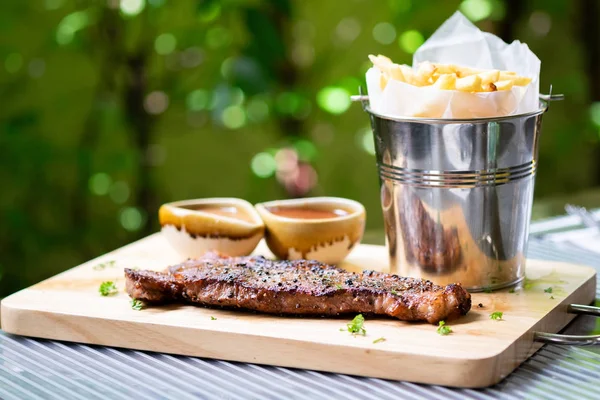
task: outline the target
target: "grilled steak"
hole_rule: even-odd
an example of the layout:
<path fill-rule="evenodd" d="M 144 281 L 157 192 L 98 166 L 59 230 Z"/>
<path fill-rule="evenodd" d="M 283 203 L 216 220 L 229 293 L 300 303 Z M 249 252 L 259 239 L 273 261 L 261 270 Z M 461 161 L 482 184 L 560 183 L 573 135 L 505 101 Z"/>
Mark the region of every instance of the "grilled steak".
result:
<path fill-rule="evenodd" d="M 466 314 L 471 306 L 470 295 L 458 283 L 443 287 L 424 280 L 408 278 L 368 270 L 361 274 L 353 273 L 314 261 L 301 260 L 295 261 L 272 261 L 260 256 L 249 257 L 223 258 L 213 256 L 197 260 L 191 260 L 171 267 L 165 272 L 125 269 L 126 289 L 130 297 L 152 303 L 162 303 L 176 301 L 190 302 L 213 306 L 234 307 L 276 314 L 336 316 L 341 314 L 360 313 L 386 315 L 406 321 L 426 321 L 432 323 Z"/>

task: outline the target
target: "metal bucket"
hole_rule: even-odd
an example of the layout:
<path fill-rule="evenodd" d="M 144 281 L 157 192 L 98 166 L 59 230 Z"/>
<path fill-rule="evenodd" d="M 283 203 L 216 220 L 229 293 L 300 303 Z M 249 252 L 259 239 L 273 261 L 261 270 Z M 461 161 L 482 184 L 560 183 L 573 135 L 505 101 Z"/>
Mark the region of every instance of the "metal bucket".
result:
<path fill-rule="evenodd" d="M 441 285 L 458 282 L 471 291 L 485 291 L 503 288 L 520 282 L 525 276 L 526 253 L 538 156 L 538 148 L 542 117 L 548 106 L 548 101 L 561 99 L 562 95 L 552 96 L 548 95 L 540 96 L 540 108 L 534 112 L 503 117 L 462 120 L 452 120 L 413 118 L 390 118 L 379 115 L 370 110 L 367 96 L 352 96 L 362 102 L 364 110 L 369 113 L 374 134 L 387 245 L 390 256 L 390 273 L 426 279 Z"/>

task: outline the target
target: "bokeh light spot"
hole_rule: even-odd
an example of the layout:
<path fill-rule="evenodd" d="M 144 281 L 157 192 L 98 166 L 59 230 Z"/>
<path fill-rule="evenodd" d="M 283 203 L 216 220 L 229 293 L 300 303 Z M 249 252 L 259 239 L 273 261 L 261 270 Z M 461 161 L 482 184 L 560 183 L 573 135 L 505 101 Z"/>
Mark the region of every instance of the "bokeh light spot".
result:
<path fill-rule="evenodd" d="M 146 161 L 149 165 L 154 166 L 158 166 L 164 164 L 167 156 L 167 152 L 164 146 L 157 144 L 152 144 L 147 147 L 146 153 Z"/>
<path fill-rule="evenodd" d="M 155 114 L 153 115 L 159 114 L 165 111 L 169 104 L 169 97 L 164 92 L 160 91 L 153 91 L 147 95 L 144 101 L 144 107 L 146 111 L 150 114 Z"/>
<path fill-rule="evenodd" d="M 69 44 L 73 39 L 76 32 L 84 28 L 90 23 L 90 19 L 87 11 L 78 11 L 70 14 L 64 17 L 60 22 L 57 27 L 56 36 L 56 40 L 58 44 L 63 45 Z"/>
<path fill-rule="evenodd" d="M 600 128 L 600 102 L 595 102 L 591 104 L 590 109 L 590 116 L 592 121 L 596 126 Z"/>
<path fill-rule="evenodd" d="M 341 41 L 345 43 L 351 43 L 359 36 L 361 29 L 360 22 L 355 18 L 349 17 L 341 20 L 337 25 L 335 31 L 337 38 Z"/>
<path fill-rule="evenodd" d="M 45 8 L 48 10 L 55 10 L 63 6 L 65 2 L 65 0 L 45 0 Z"/>
<path fill-rule="evenodd" d="M 268 117 L 269 113 L 269 107 L 267 103 L 262 98 L 256 97 L 251 99 L 248 103 L 246 111 L 249 120 L 253 122 L 259 123 L 263 121 Z"/>
<path fill-rule="evenodd" d="M 375 40 L 380 43 L 386 45 L 393 43 L 396 38 L 396 31 L 395 27 L 391 24 L 386 22 L 381 22 L 376 25 L 373 29 L 372 33 Z"/>
<path fill-rule="evenodd" d="M 128 231 L 135 231 L 139 230 L 142 226 L 144 222 L 144 215 L 140 209 L 136 207 L 126 207 L 121 210 L 119 216 L 119 220 L 124 229 Z"/>
<path fill-rule="evenodd" d="M 224 109 L 222 115 L 222 122 L 224 126 L 230 129 L 238 129 L 245 125 L 246 121 L 246 115 L 244 110 L 241 106 L 237 105 L 233 105 Z"/>
<path fill-rule="evenodd" d="M 231 42 L 231 36 L 228 30 L 220 26 L 215 26 L 207 31 L 205 40 L 208 47 L 215 49 L 223 47 L 227 45 Z"/>
<path fill-rule="evenodd" d="M 535 34 L 537 36 L 541 37 L 546 36 L 549 32 L 551 28 L 552 23 L 550 15 L 548 13 L 541 11 L 534 11 L 531 15 L 529 21 L 529 25 L 531 29 Z"/>
<path fill-rule="evenodd" d="M 333 114 L 342 114 L 351 106 L 350 93 L 343 88 L 330 86 L 320 90 L 317 95 L 317 104 L 324 110 Z"/>
<path fill-rule="evenodd" d="M 11 73 L 15 73 L 19 71 L 22 66 L 23 62 L 23 58 L 21 54 L 19 53 L 11 53 L 6 57 L 5 62 L 5 68 L 7 72 Z"/>
<path fill-rule="evenodd" d="M 371 155 L 375 155 L 375 149 L 373 136 L 372 131 L 370 127 L 366 127 L 358 131 L 357 136 L 357 141 L 361 149 Z"/>
<path fill-rule="evenodd" d="M 492 2 L 489 0 L 464 0 L 459 7 L 460 11 L 468 18 L 472 21 L 476 22 L 488 18 L 492 14 L 493 8 Z"/>
<path fill-rule="evenodd" d="M 188 108 L 193 111 L 197 111 L 201 110 L 206 109 L 209 103 L 209 94 L 206 90 L 198 89 L 189 93 L 186 99 L 186 104 Z"/>
<path fill-rule="evenodd" d="M 145 0 L 120 0 L 120 10 L 123 15 L 132 17 L 137 15 L 141 13 L 145 7 Z"/>
<path fill-rule="evenodd" d="M 419 31 L 415 30 L 411 30 L 404 32 L 400 35 L 399 40 L 399 44 L 402 50 L 412 55 L 424 42 L 424 37 Z"/>
<path fill-rule="evenodd" d="M 216 1 L 204 1 L 200 3 L 198 16 L 201 22 L 209 22 L 215 20 L 220 15 L 221 11 L 221 5 Z"/>
<path fill-rule="evenodd" d="M 257 176 L 262 178 L 266 178 L 270 177 L 276 172 L 277 164 L 273 155 L 266 152 L 262 152 L 257 154 L 252 158 L 251 163 L 251 168 L 253 173 Z"/>
<path fill-rule="evenodd" d="M 307 140 L 299 140 L 294 143 L 294 147 L 296 150 L 300 159 L 300 160 L 308 162 L 312 161 L 317 155 L 317 150 L 315 146 L 311 141 Z"/>
<path fill-rule="evenodd" d="M 105 173 L 96 173 L 89 178 L 88 187 L 91 193 L 99 196 L 108 194 L 112 181 L 111 177 Z"/>
<path fill-rule="evenodd" d="M 234 64 L 235 60 L 233 57 L 229 57 L 222 62 L 220 70 L 221 74 L 224 78 L 228 79 L 232 77 Z"/>
<path fill-rule="evenodd" d="M 238 87 L 232 87 L 229 92 L 230 102 L 231 105 L 241 105 L 243 104 L 245 99 L 245 95 L 242 89 Z"/>
<path fill-rule="evenodd" d="M 45 72 L 46 65 L 44 60 L 39 58 L 31 61 L 30 62 L 28 66 L 28 72 L 31 77 L 36 78 L 40 78 Z"/>
<path fill-rule="evenodd" d="M 293 45 L 291 53 L 291 58 L 294 63 L 298 66 L 304 68 L 308 67 L 313 64 L 315 56 L 315 50 L 312 44 L 308 42 L 298 42 Z"/>
<path fill-rule="evenodd" d="M 388 3 L 391 10 L 392 11 L 396 13 L 403 13 L 408 12 L 411 8 L 412 5 L 411 0 L 388 0 Z"/>
<path fill-rule="evenodd" d="M 128 199 L 130 195 L 130 190 L 129 186 L 126 182 L 122 181 L 118 181 L 111 185 L 109 193 L 110 198 L 116 203 L 119 204 L 125 203 Z"/>
<path fill-rule="evenodd" d="M 181 53 L 180 58 L 180 62 L 183 67 L 188 68 L 192 68 L 196 67 L 201 64 L 204 58 L 204 53 L 201 48 L 197 47 L 191 47 L 186 49 Z"/>
<path fill-rule="evenodd" d="M 155 39 L 154 47 L 157 53 L 161 55 L 166 55 L 171 53 L 176 49 L 177 41 L 174 35 L 169 33 L 164 33 L 160 35 Z"/>

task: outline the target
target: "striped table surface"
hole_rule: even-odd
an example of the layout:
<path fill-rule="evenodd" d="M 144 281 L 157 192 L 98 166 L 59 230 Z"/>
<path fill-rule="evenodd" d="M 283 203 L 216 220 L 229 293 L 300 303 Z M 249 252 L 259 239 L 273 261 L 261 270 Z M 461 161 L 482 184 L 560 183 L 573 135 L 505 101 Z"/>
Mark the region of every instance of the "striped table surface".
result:
<path fill-rule="evenodd" d="M 427 399 L 434 398 L 455 399 L 515 398 L 600 399 L 600 347 L 544 346 L 505 380 L 495 386 L 480 390 L 458 389 L 303 370 L 249 364 L 69 343 L 20 337 L 0 332 L 0 399 L 129 399 L 133 398 L 162 399 L 354 399 L 362 398 L 399 399 Z M 600 271 L 600 254 L 537 236 L 544 233 L 533 224 L 528 256 L 534 258 L 573 262 L 592 266 Z M 566 329 L 565 333 L 588 334 L 597 330 L 595 318 L 580 316 Z M 558 219 L 553 224 L 565 231 L 565 221 Z M 548 231 L 552 229 L 550 221 L 544 221 Z"/>

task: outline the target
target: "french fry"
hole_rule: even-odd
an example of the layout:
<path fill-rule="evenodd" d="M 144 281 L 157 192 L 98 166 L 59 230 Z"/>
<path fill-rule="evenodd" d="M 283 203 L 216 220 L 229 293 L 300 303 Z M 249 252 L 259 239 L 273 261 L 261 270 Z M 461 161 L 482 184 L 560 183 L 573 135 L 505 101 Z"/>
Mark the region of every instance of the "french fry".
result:
<path fill-rule="evenodd" d="M 465 92 L 476 92 L 481 91 L 481 78 L 477 75 L 470 75 L 463 78 L 456 79 L 455 85 L 457 90 Z"/>
<path fill-rule="evenodd" d="M 532 80 L 531 78 L 519 76 L 517 76 L 511 79 L 513 83 L 514 86 L 527 86 Z"/>
<path fill-rule="evenodd" d="M 377 57 L 382 64 L 393 64 L 392 60 L 389 58 L 383 55 L 379 54 Z"/>
<path fill-rule="evenodd" d="M 389 73 L 392 79 L 404 82 L 406 82 L 406 79 L 404 75 L 400 66 L 401 65 L 396 64 L 392 64 L 389 68 Z"/>
<path fill-rule="evenodd" d="M 368 55 L 369 60 L 373 63 L 373 65 L 381 71 L 384 72 L 388 72 L 389 66 L 393 64 L 391 60 L 388 58 L 384 56 L 380 55 L 376 56 L 372 55 Z"/>
<path fill-rule="evenodd" d="M 495 83 L 494 84 L 496 88 L 498 91 L 509 90 L 513 87 L 513 81 L 511 80 L 506 80 L 502 81 L 499 81 Z"/>
<path fill-rule="evenodd" d="M 456 79 L 456 75 L 453 73 L 449 74 L 440 74 L 433 86 L 434 87 L 435 87 L 442 90 L 453 90 L 455 89 Z"/>
<path fill-rule="evenodd" d="M 509 90 L 514 86 L 527 86 L 532 80 L 531 78 L 520 76 L 514 71 L 486 70 L 458 65 L 423 62 L 415 69 L 407 65 L 399 65 L 392 62 L 389 58 L 382 55 L 369 55 L 368 57 L 376 68 L 380 70 L 380 85 L 383 90 L 391 79 L 407 83 L 416 86 L 431 86 L 443 90 L 457 90 L 465 92 L 489 92 L 505 90 Z"/>
<path fill-rule="evenodd" d="M 389 79 L 388 78 L 387 74 L 382 72 L 380 75 L 379 85 L 380 85 L 381 90 L 384 90 L 387 85 Z"/>
<path fill-rule="evenodd" d="M 435 73 L 438 74 L 452 74 L 456 73 L 456 66 L 451 64 L 441 64 L 435 63 L 433 64 L 436 69 Z"/>
<path fill-rule="evenodd" d="M 498 81 L 511 80 L 518 76 L 516 74 L 516 73 L 509 71 L 500 71 L 499 78 L 498 76 Z"/>
<path fill-rule="evenodd" d="M 405 79 L 405 82 L 411 84 L 418 86 L 421 86 L 419 85 L 418 85 L 415 78 L 415 74 L 412 68 L 406 65 L 399 65 L 399 67 Z"/>
<path fill-rule="evenodd" d="M 482 72 L 478 74 L 480 77 L 484 86 L 490 83 L 497 82 L 499 79 L 500 71 L 496 70 L 489 70 L 491 71 Z"/>
<path fill-rule="evenodd" d="M 486 71 L 484 71 L 484 70 L 472 68 L 470 67 L 456 66 L 456 73 L 457 77 L 461 78 L 473 75 L 479 74 Z"/>
<path fill-rule="evenodd" d="M 436 67 L 432 63 L 428 62 L 424 62 L 419 64 L 415 78 L 415 79 L 421 86 L 425 86 L 432 83 L 432 76 L 436 71 Z"/>
<path fill-rule="evenodd" d="M 497 91 L 497 89 L 494 83 L 490 82 L 486 83 L 482 83 L 482 86 L 481 91 L 484 92 L 492 92 Z"/>

